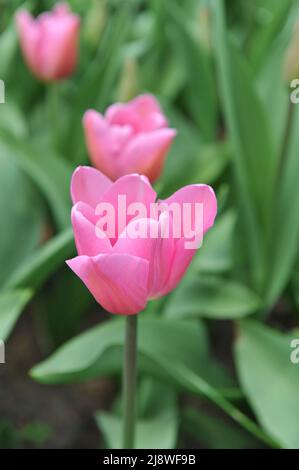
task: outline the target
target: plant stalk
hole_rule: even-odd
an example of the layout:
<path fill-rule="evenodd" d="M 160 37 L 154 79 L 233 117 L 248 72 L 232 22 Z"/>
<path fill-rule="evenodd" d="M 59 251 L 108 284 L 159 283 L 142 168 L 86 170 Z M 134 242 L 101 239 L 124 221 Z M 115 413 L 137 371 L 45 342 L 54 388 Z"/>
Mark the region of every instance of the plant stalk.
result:
<path fill-rule="evenodd" d="M 137 365 L 137 315 L 127 315 L 126 320 L 125 342 L 124 355 L 123 382 L 123 449 L 134 449 L 135 433 L 136 409 L 136 387 Z"/>

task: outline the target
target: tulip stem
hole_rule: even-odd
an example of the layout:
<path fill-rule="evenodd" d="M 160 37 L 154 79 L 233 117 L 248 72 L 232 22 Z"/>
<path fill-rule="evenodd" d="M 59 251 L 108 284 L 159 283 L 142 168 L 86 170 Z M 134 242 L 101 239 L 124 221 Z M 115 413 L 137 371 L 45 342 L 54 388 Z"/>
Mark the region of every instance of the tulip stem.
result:
<path fill-rule="evenodd" d="M 136 408 L 135 400 L 136 398 L 137 353 L 137 315 L 128 315 L 126 319 L 125 344 L 124 353 L 123 386 L 123 449 L 133 449 L 134 447 Z"/>

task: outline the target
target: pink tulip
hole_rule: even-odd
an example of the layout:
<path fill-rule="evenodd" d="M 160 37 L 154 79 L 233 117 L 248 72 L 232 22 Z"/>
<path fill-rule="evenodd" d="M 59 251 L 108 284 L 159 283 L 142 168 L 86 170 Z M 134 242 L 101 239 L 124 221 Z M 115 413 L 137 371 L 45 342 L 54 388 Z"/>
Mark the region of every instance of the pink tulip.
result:
<path fill-rule="evenodd" d="M 146 94 L 134 99 L 126 104 L 118 103 L 109 107 L 104 116 L 93 110 L 89 110 L 84 114 L 83 123 L 88 151 L 93 165 L 114 181 L 123 175 L 135 172 L 146 175 L 153 183 L 161 174 L 166 156 L 176 132 L 174 129 L 170 129 L 157 101 L 153 96 Z"/>
<path fill-rule="evenodd" d="M 76 66 L 77 61 L 78 37 L 80 21 L 78 16 L 71 12 L 67 3 L 58 3 L 52 11 L 43 13 L 35 19 L 25 10 L 20 10 L 16 16 L 16 22 L 20 38 L 21 46 L 26 61 L 33 74 L 43 81 L 56 81 L 67 77 L 72 74 Z"/>
<path fill-rule="evenodd" d="M 111 313 L 128 315 L 138 313 L 144 309 L 148 300 L 165 295 L 175 287 L 181 279 L 195 254 L 197 248 L 187 248 L 185 243 L 188 236 L 184 234 L 179 238 L 174 236 L 173 230 L 169 230 L 169 237 L 164 236 L 167 224 L 171 218 L 171 213 L 163 211 L 155 217 L 149 216 L 136 218 L 128 214 L 124 221 L 124 229 L 119 226 L 119 196 L 126 196 L 127 203 L 142 203 L 148 215 L 151 206 L 162 209 L 164 203 L 170 204 L 174 202 L 181 208 L 187 203 L 192 204 L 201 203 L 203 208 L 203 223 L 200 228 L 202 235 L 213 225 L 217 210 L 217 201 L 212 188 L 206 185 L 198 184 L 183 187 L 166 200 L 156 202 L 156 194 L 146 177 L 135 174 L 126 175 L 113 182 L 96 169 L 89 167 L 78 167 L 72 176 L 71 193 L 74 205 L 72 209 L 72 222 L 78 256 L 66 262 L 85 284 L 99 304 Z M 116 237 L 109 237 L 104 229 L 96 231 L 99 217 L 96 213 L 96 208 L 103 203 L 115 208 Z M 128 232 L 142 227 L 148 235 L 143 238 L 132 238 Z M 159 235 L 155 238 L 151 237 L 149 228 Z M 194 226 L 194 214 L 191 212 L 192 226 Z"/>

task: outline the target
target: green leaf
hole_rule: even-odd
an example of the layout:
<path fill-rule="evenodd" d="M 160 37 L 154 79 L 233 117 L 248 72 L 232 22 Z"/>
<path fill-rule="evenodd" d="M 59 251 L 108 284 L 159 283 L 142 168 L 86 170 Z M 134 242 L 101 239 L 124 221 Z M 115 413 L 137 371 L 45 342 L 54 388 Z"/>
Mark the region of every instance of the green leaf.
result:
<path fill-rule="evenodd" d="M 155 387 L 151 392 L 145 411 L 145 416 L 138 416 L 136 424 L 136 441 L 134 449 L 170 449 L 175 448 L 177 438 L 179 422 L 176 395 L 173 390 L 160 383 L 155 383 Z M 108 448 L 115 449 L 122 447 L 122 434 L 123 428 L 122 417 L 115 414 L 104 412 L 100 412 L 96 414 L 96 421 L 105 438 Z"/>
<path fill-rule="evenodd" d="M 218 416 L 213 416 L 212 413 L 207 413 L 202 406 L 199 411 L 189 406 L 183 411 L 182 422 L 182 427 L 184 432 L 197 440 L 201 447 L 212 449 L 250 449 L 260 447 L 259 441 L 253 438 L 249 433 L 245 433 L 242 428 L 227 419 L 222 419 Z"/>
<path fill-rule="evenodd" d="M 171 361 L 185 363 L 193 370 L 203 375 L 215 385 L 224 387 L 231 386 L 232 382 L 222 373 L 217 369 L 217 363 L 210 357 L 207 342 L 206 331 L 203 324 L 190 321 L 148 317 L 140 315 L 138 327 L 138 345 L 140 357 L 139 368 L 154 374 L 163 380 L 170 379 L 165 369 L 160 367 L 161 357 L 166 356 Z M 57 351 L 48 359 L 33 368 L 31 374 L 36 380 L 46 383 L 62 383 L 81 380 L 102 375 L 119 373 L 122 368 L 122 349 L 124 338 L 124 324 L 123 319 L 117 319 L 99 325 L 68 342 Z"/>
<path fill-rule="evenodd" d="M 18 44 L 16 31 L 13 23 L 0 35 L 0 55 L 1 59 L 0 68 L 0 77 L 3 81 L 7 79 L 11 64 L 15 54 Z"/>
<path fill-rule="evenodd" d="M 20 264 L 28 260 L 40 241 L 43 218 L 41 201 L 37 192 L 25 175 L 17 168 L 11 151 L 1 139 L 0 146 L 0 202 L 1 224 L 2 229 L 0 235 L 0 257 L 1 261 L 0 274 L 0 284 L 2 285 Z"/>
<path fill-rule="evenodd" d="M 285 448 L 299 448 L 298 424 L 299 416 L 299 403 L 298 399 L 299 381 L 298 367 L 291 362 L 290 355 L 292 351 L 290 345 L 293 337 L 276 331 L 252 321 L 242 321 L 239 325 L 239 330 L 235 350 L 235 355 L 239 377 L 244 391 L 248 398 L 259 421 L 265 430 Z"/>
<path fill-rule="evenodd" d="M 7 339 L 17 320 L 22 311 L 30 299 L 32 294 L 32 291 L 28 289 L 18 289 L 20 290 L 2 291 L 0 293 L 0 339 L 4 341 Z"/>
<path fill-rule="evenodd" d="M 177 288 L 172 295 L 166 306 L 165 315 L 168 318 L 174 318 L 203 317 L 217 319 L 231 319 L 243 317 L 257 311 L 260 306 L 260 301 L 256 294 L 251 291 L 246 287 L 234 281 L 214 276 L 195 275 L 191 271 Z"/>
<path fill-rule="evenodd" d="M 193 262 L 193 266 L 201 272 L 219 273 L 220 272 L 227 271 L 232 267 L 233 261 L 233 239 L 236 221 L 236 214 L 232 211 L 228 211 L 226 214 L 216 219 L 216 222 L 212 229 L 206 234 L 202 246 L 198 252 Z"/>
<path fill-rule="evenodd" d="M 298 157 L 299 145 L 298 124 L 299 126 L 299 108 L 295 105 L 291 104 L 294 114 L 287 154 L 286 154 L 283 168 L 277 193 L 272 230 L 273 236 L 271 245 L 269 247 L 269 270 L 267 280 L 267 284 L 266 303 L 269 308 L 276 302 L 287 283 L 290 277 L 298 255 L 299 231 L 299 217 L 296 216 L 298 212 L 299 202 L 299 188 L 297 178 L 299 171 L 299 161 Z"/>
<path fill-rule="evenodd" d="M 31 255 L 30 260 L 27 260 L 19 265 L 18 269 L 6 280 L 5 286 L 6 288 L 19 287 L 24 287 L 29 286 L 36 289 L 68 258 L 72 256 L 74 252 L 74 242 L 72 229 L 69 228 L 59 234 L 46 243 Z"/>
<path fill-rule="evenodd" d="M 25 138 L 28 132 L 27 126 L 23 115 L 20 109 L 13 101 L 5 102 L 5 105 L 0 105 L 0 129 L 6 130 L 6 131 L 11 133 L 15 138 Z"/>
<path fill-rule="evenodd" d="M 254 87 L 253 77 L 245 60 L 229 40 L 226 29 L 225 21 L 224 4 L 223 0 L 211 0 L 213 17 L 215 49 L 217 62 L 221 99 L 223 104 L 225 117 L 232 143 L 233 156 L 232 160 L 236 177 L 240 215 L 242 219 L 242 233 L 247 261 L 250 268 L 251 281 L 256 289 L 261 290 L 264 282 L 264 262 L 266 241 L 269 231 L 269 218 L 272 208 L 277 160 L 278 153 L 274 151 L 264 110 Z"/>
<path fill-rule="evenodd" d="M 69 226 L 70 222 L 70 212 L 71 204 L 69 192 L 69 187 L 72 170 L 65 160 L 54 155 L 44 148 L 43 143 L 30 145 L 27 142 L 15 139 L 6 132 L 1 131 L 1 140 L 6 146 L 8 150 L 17 163 L 36 184 L 41 190 L 48 202 L 60 228 L 65 228 Z"/>
<path fill-rule="evenodd" d="M 188 75 L 189 82 L 187 86 L 185 94 L 187 98 L 191 113 L 202 132 L 206 140 L 210 141 L 214 139 L 216 131 L 217 113 L 216 104 L 215 85 L 210 58 L 201 47 L 199 41 L 197 43 L 190 33 L 190 29 L 186 23 L 187 20 L 184 9 L 179 7 L 175 2 L 167 0 L 165 3 L 168 15 L 172 20 L 177 39 L 177 44 L 176 49 L 184 61 L 187 70 L 192 63 L 192 74 Z"/>

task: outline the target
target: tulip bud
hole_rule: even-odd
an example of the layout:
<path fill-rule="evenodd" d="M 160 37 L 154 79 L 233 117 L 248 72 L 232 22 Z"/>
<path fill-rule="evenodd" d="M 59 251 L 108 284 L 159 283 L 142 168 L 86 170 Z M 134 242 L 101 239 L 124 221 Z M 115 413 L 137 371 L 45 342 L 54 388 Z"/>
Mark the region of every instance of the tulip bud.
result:
<path fill-rule="evenodd" d="M 22 51 L 26 62 L 33 74 L 43 81 L 56 81 L 67 77 L 72 74 L 77 64 L 78 42 L 79 25 L 80 25 L 79 17 L 71 12 L 67 3 L 59 3 L 54 7 L 52 11 L 43 13 L 35 19 L 25 10 L 20 10 L 16 16 L 16 23 L 19 34 Z"/>
<path fill-rule="evenodd" d="M 84 35 L 87 42 L 91 47 L 95 47 L 99 42 L 105 25 L 107 21 L 107 0 L 93 0 L 91 5 L 87 13 L 84 29 Z"/>
<path fill-rule="evenodd" d="M 197 14 L 197 35 L 199 39 L 200 44 L 206 52 L 210 53 L 212 49 L 211 24 L 211 14 L 209 8 L 201 5 L 198 9 Z"/>
<path fill-rule="evenodd" d="M 134 98 L 138 93 L 139 85 L 138 68 L 138 64 L 135 58 L 130 57 L 125 60 L 122 71 L 119 85 L 117 95 L 117 100 L 124 102 L 128 101 Z"/>
<path fill-rule="evenodd" d="M 288 82 L 290 82 L 294 79 L 299 78 L 299 20 L 295 24 L 293 35 L 289 45 L 286 51 L 284 63 L 284 67 L 283 71 L 284 79 Z"/>
<path fill-rule="evenodd" d="M 157 180 L 162 172 L 164 163 L 172 142 L 176 134 L 175 130 L 170 128 L 157 100 L 152 95 L 146 94 L 137 97 L 127 103 L 116 103 L 110 106 L 103 115 L 94 110 L 86 111 L 83 118 L 83 124 L 88 152 L 93 165 L 113 180 L 130 173 L 137 173 L 145 175 L 152 181 Z"/>

